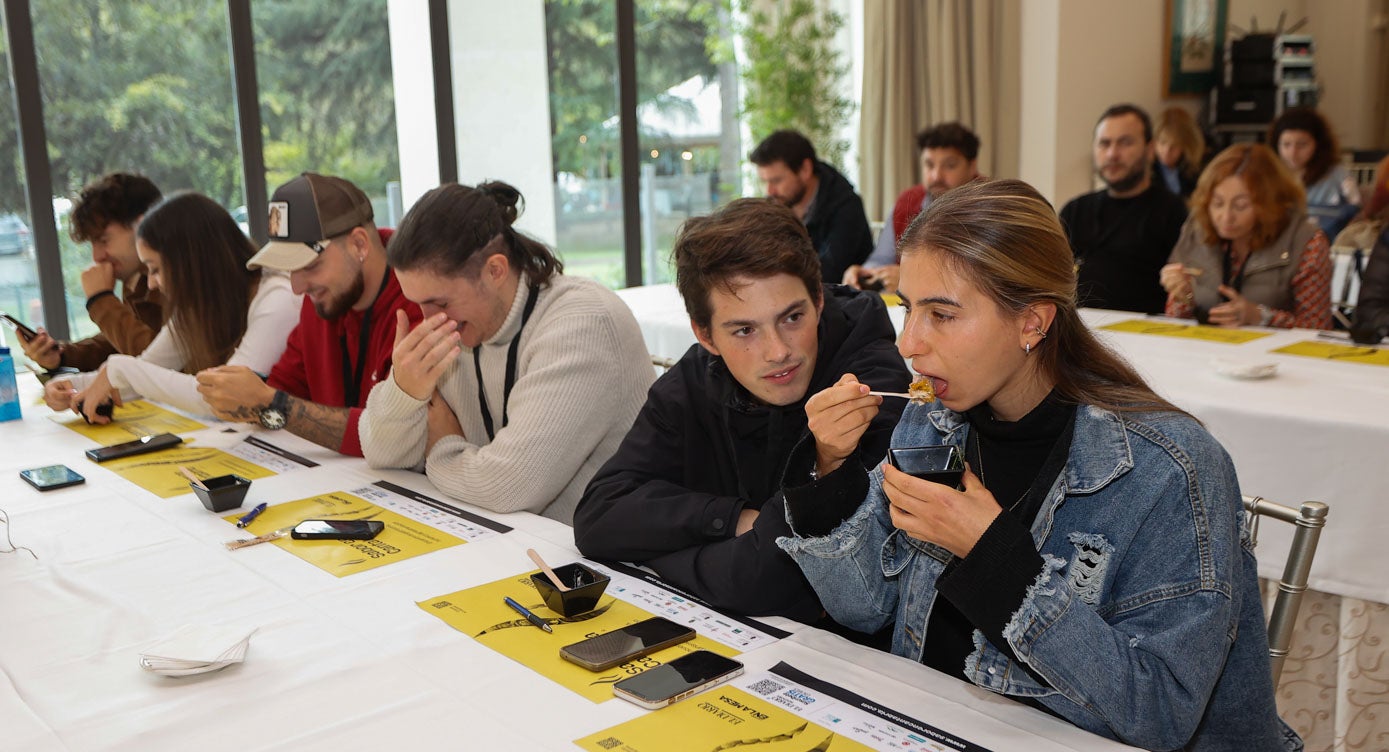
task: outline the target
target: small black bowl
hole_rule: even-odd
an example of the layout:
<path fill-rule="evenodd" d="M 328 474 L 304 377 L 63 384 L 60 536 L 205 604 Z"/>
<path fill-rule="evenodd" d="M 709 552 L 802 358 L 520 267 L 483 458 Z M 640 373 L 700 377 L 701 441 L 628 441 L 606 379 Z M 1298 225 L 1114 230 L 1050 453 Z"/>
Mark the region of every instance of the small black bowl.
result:
<path fill-rule="evenodd" d="M 531 581 L 550 610 L 569 618 L 594 610 L 610 581 L 610 577 L 576 562 L 553 569 L 557 578 L 571 589 L 567 591 L 559 591 L 542 571 L 531 575 Z"/>
<path fill-rule="evenodd" d="M 921 479 L 943 484 L 959 489 L 964 470 L 963 456 L 958 447 L 951 445 L 926 446 L 889 449 L 888 461 L 895 467 L 905 473 Z"/>
<path fill-rule="evenodd" d="M 237 475 L 231 474 L 209 478 L 202 481 L 206 490 L 190 482 L 190 487 L 205 507 L 210 511 L 218 513 L 241 507 L 252 481 Z"/>

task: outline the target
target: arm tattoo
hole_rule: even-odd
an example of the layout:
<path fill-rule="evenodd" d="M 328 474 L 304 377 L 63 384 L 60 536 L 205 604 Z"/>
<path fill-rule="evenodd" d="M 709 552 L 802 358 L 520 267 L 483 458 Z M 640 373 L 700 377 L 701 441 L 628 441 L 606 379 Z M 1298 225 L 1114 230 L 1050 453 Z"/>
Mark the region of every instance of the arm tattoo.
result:
<path fill-rule="evenodd" d="M 289 408 L 285 427 L 292 433 L 331 450 L 341 451 L 351 408 L 327 406 L 301 399 L 293 396 L 289 396 Z"/>

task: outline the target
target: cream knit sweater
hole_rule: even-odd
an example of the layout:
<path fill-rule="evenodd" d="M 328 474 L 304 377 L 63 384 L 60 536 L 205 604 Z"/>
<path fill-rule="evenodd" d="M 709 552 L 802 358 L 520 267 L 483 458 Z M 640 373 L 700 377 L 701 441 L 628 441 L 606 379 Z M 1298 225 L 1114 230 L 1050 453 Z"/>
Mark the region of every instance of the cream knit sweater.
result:
<path fill-rule="evenodd" d="M 588 481 L 617 449 L 643 403 L 654 374 L 641 332 L 629 309 L 613 292 L 590 280 L 558 275 L 540 290 L 537 304 L 521 335 L 514 386 L 507 408 L 508 424 L 501 427 L 505 369 L 508 348 L 518 330 L 529 287 L 523 275 L 512 307 L 499 332 L 481 345 L 481 363 L 486 396 L 497 438 L 489 443 L 482 419 L 472 349 L 466 347 L 442 377 L 437 388 L 460 421 L 465 436 L 440 439 L 427 458 L 427 401 L 416 400 L 401 390 L 393 378 L 383 379 L 372 391 L 359 424 L 365 459 L 372 467 L 421 469 L 443 493 L 457 500 L 497 512 L 531 511 L 572 524 L 573 513 Z"/>

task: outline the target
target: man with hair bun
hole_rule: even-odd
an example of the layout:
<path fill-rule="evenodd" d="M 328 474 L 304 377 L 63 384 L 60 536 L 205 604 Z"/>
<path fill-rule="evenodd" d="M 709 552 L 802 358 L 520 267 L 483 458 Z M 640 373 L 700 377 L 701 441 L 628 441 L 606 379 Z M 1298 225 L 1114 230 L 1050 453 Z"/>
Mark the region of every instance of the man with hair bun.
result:
<path fill-rule="evenodd" d="M 422 469 L 437 488 L 455 500 L 498 512 L 533 511 L 569 524 L 585 484 L 617 448 L 640 407 L 654 374 L 642 334 L 628 307 L 613 292 L 591 280 L 562 275 L 562 264 L 549 248 L 512 228 L 523 204 L 520 192 L 504 182 L 490 182 L 474 187 L 449 183 L 427 192 L 407 213 L 386 251 L 405 297 L 421 306 L 424 319 L 412 329 L 403 311 L 397 311 L 391 373 L 372 390 L 358 428 L 366 460 L 374 467 Z"/>
<path fill-rule="evenodd" d="M 823 616 L 821 604 L 790 557 L 776 547 L 776 538 L 790 534 L 779 489 L 787 457 L 807 433 L 806 404 L 818 393 L 855 373 L 863 386 L 865 406 L 847 413 L 866 415 L 854 461 L 871 468 L 880 461 L 906 400 L 865 395 L 869 388 L 903 393 L 910 379 L 894 344 L 895 333 L 879 295 L 821 283 L 820 263 L 804 226 L 790 209 L 767 199 L 740 199 L 709 216 L 687 220 L 673 245 L 677 282 L 698 341 L 655 385 L 620 449 L 590 482 L 574 518 L 576 544 L 586 556 L 643 563 L 673 584 L 718 607 L 749 615 L 781 615 L 813 624 Z"/>

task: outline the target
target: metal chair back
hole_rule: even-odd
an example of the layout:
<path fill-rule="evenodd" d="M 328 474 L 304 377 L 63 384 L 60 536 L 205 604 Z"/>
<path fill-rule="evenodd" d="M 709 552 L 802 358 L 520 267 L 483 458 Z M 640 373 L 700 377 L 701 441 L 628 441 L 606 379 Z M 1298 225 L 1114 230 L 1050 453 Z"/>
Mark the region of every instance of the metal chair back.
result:
<path fill-rule="evenodd" d="M 1326 504 L 1316 501 L 1305 501 L 1296 509 L 1269 501 L 1261 497 L 1244 495 L 1243 500 L 1245 511 L 1251 515 L 1251 534 L 1256 543 L 1259 516 L 1271 517 L 1295 525 L 1295 530 L 1283 574 L 1278 583 L 1278 592 L 1268 621 L 1268 634 L 1273 682 L 1277 686 L 1290 645 L 1303 595 L 1306 590 L 1311 566 L 1322 530 L 1325 526 L 1329 508 Z"/>

